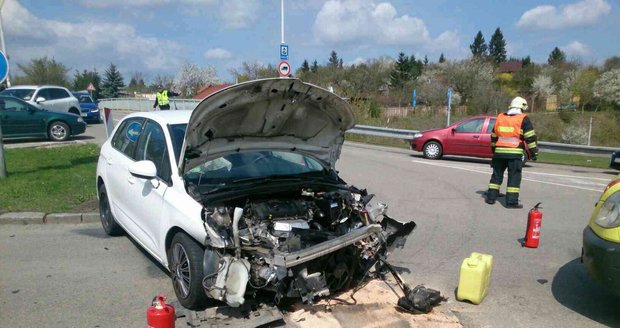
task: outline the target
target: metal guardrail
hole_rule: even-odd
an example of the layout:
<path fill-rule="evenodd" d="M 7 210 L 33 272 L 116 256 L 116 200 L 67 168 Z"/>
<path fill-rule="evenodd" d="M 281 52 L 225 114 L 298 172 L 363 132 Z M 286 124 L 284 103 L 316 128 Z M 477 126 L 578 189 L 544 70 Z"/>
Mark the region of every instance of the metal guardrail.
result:
<path fill-rule="evenodd" d="M 574 154 L 582 154 L 602 156 L 610 156 L 617 148 L 610 147 L 590 146 L 539 141 L 538 146 L 543 151 L 550 152 Z M 417 130 L 396 129 L 362 125 L 357 125 L 346 132 L 349 133 L 375 136 L 408 140 L 412 140 L 414 134 L 421 132 Z M 101 99 L 99 104 L 101 108 L 105 107 L 113 109 L 124 110 L 151 111 L 155 99 L 151 100 L 142 98 L 116 98 L 114 99 Z M 170 98 L 171 104 L 171 109 L 186 110 L 193 110 L 200 101 L 195 99 L 184 99 Z"/>

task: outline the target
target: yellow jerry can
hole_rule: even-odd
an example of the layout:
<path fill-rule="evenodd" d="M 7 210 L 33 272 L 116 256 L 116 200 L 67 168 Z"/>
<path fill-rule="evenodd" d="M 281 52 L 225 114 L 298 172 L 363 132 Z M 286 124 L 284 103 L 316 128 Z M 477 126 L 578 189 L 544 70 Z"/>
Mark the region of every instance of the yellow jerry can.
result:
<path fill-rule="evenodd" d="M 461 301 L 466 300 L 476 304 L 481 303 L 488 291 L 493 263 L 493 256 L 479 253 L 473 252 L 470 257 L 464 259 L 461 266 L 460 273 L 460 277 L 457 292 L 457 300 Z"/>

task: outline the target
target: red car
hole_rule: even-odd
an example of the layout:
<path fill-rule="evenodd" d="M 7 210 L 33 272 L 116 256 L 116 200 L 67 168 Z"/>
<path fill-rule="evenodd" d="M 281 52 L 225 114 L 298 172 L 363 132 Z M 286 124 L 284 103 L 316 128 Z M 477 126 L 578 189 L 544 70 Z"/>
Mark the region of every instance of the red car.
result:
<path fill-rule="evenodd" d="M 420 133 L 416 133 L 411 143 L 411 150 L 422 151 L 425 158 L 432 159 L 439 159 L 444 155 L 456 155 L 492 158 L 491 145 L 491 134 L 496 120 L 495 116 L 474 116 L 455 123 L 449 127 L 424 131 Z"/>

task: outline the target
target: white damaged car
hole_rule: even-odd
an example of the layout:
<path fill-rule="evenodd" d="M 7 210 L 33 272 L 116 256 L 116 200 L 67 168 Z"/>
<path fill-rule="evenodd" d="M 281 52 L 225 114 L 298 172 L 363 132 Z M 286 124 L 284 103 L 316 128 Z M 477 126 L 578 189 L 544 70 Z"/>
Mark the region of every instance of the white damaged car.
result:
<path fill-rule="evenodd" d="M 212 300 L 222 301 L 233 307 L 244 303 L 245 295 L 261 290 L 272 294 L 277 304 L 285 298 L 299 298 L 306 302 L 359 284 L 365 273 L 387 255 L 392 246 L 402 246 L 415 226 L 415 222 L 402 223 L 387 217 L 384 204 L 368 205 L 372 196 L 338 178 L 335 166 L 343 144 L 345 131 L 354 126 L 354 118 L 348 103 L 331 92 L 295 79 L 265 79 L 234 85 L 209 96 L 192 111 L 164 111 L 136 113 L 127 116 L 116 126 L 110 139 L 102 146 L 97 168 L 97 189 L 103 228 L 110 235 L 128 234 L 165 267 L 169 269 L 177 298 L 182 305 L 191 309 L 201 309 Z"/>

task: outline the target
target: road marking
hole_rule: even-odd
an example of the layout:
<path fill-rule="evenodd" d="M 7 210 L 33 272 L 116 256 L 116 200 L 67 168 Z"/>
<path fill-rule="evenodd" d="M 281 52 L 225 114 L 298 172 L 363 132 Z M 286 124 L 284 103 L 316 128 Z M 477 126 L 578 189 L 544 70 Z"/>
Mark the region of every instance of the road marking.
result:
<path fill-rule="evenodd" d="M 488 169 L 472 169 L 465 167 L 435 163 L 417 160 L 412 160 L 413 163 L 423 164 L 447 168 L 452 168 L 471 172 L 489 175 L 492 171 Z M 557 186 L 572 188 L 577 189 L 597 192 L 601 192 L 601 188 L 597 189 L 587 188 L 579 186 L 565 184 L 561 183 L 546 181 L 529 178 L 523 177 L 522 180 Z M 595 185 L 604 187 L 608 184 L 586 183 L 585 184 Z M 583 179 L 589 179 L 587 178 L 580 178 Z M 531 171 L 527 174 L 532 173 Z"/>

